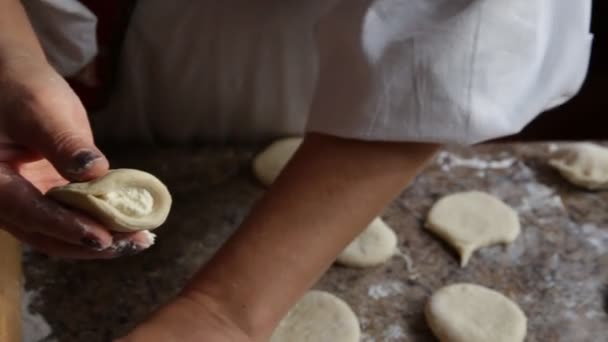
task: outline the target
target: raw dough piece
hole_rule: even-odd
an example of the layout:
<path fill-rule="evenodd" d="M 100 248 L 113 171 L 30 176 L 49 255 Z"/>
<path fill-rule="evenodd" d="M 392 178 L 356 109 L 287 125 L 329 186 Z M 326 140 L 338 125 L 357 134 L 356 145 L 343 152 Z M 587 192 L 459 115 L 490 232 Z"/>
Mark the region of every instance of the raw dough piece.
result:
<path fill-rule="evenodd" d="M 286 317 L 282 320 L 272 336 L 270 342 L 359 342 L 361 333 L 359 323 L 357 317 L 348 305 L 343 301 L 334 295 L 320 291 L 310 291 L 293 307 Z"/>
<path fill-rule="evenodd" d="M 301 144 L 303 140 L 302 138 L 287 138 L 276 141 L 269 146 L 265 150 L 258 154 L 254 160 L 253 165 L 254 174 L 261 183 L 267 186 L 271 185 L 274 182 Z"/>
<path fill-rule="evenodd" d="M 576 185 L 592 190 L 608 189 L 608 148 L 589 143 L 577 143 L 567 145 L 559 149 L 550 160 L 549 164 L 558 170 L 564 178 Z"/>
<path fill-rule="evenodd" d="M 448 195 L 438 201 L 432 208 L 428 215 L 426 227 L 455 248 L 460 254 L 462 267 L 466 266 L 474 251 L 482 247 L 500 243 L 512 243 L 520 233 L 520 225 L 517 213 L 503 202 L 495 197 L 486 193 L 477 191 L 471 191 Z"/>
<path fill-rule="evenodd" d="M 109 172 L 103 177 L 89 182 L 79 183 L 73 183 L 51 189 L 47 195 L 56 200 L 67 205 L 81 210 L 105 223 L 113 230 L 121 232 L 132 232 L 142 230 L 150 230 L 156 228 L 164 223 L 170 211 L 172 200 L 170 193 L 164 184 L 151 174 L 142 171 L 129 169 L 116 169 Z"/>
<path fill-rule="evenodd" d="M 441 342 L 523 342 L 526 335 L 527 318 L 518 306 L 505 296 L 493 290 L 473 284 L 455 284 L 443 288 L 433 294 L 427 305 L 425 312 L 427 321 L 432 330 Z"/>
<path fill-rule="evenodd" d="M 337 257 L 337 262 L 347 266 L 356 267 L 371 267 L 376 266 L 385 262 L 395 255 L 397 248 L 397 238 L 393 230 L 380 218 L 376 218 L 356 239 L 352 241 L 342 253 Z"/>

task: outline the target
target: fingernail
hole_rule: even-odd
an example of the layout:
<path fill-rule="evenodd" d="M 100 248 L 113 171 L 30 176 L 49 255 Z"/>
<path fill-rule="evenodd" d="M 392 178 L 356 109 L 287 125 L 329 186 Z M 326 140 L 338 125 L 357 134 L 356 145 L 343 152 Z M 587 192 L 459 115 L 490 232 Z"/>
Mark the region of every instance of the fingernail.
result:
<path fill-rule="evenodd" d="M 144 248 L 148 248 L 155 244 L 156 238 L 156 234 L 152 233 L 148 231 L 144 231 L 144 235 L 146 240 L 145 243 L 144 241 L 142 247 Z"/>
<path fill-rule="evenodd" d="M 70 171 L 75 174 L 80 174 L 87 170 L 95 160 L 102 158 L 98 153 L 90 150 L 82 150 L 75 154 L 72 160 L 73 166 Z"/>
<path fill-rule="evenodd" d="M 88 237 L 84 237 L 80 240 L 83 245 L 92 249 L 99 250 L 103 250 L 102 245 L 100 241 L 94 238 Z"/>

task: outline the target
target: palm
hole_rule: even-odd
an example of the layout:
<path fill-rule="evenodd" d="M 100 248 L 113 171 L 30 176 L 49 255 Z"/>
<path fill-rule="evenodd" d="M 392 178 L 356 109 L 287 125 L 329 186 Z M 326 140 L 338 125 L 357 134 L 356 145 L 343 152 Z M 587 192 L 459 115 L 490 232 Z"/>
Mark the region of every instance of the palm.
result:
<path fill-rule="evenodd" d="M 53 187 L 66 184 L 68 181 L 60 175 L 50 163 L 47 159 L 42 159 L 37 161 L 21 164 L 18 168 L 19 174 L 26 179 L 39 190 L 44 193 Z"/>

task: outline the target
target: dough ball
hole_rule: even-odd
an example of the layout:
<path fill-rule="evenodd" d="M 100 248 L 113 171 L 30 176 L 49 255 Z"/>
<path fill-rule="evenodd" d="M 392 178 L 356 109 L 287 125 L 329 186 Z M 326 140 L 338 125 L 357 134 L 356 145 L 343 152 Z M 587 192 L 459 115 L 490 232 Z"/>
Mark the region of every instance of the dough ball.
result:
<path fill-rule="evenodd" d="M 455 284 L 443 288 L 433 294 L 426 307 L 426 319 L 433 332 L 441 342 L 523 342 L 526 335 L 527 318 L 520 308 L 513 302 L 498 292 L 481 286 L 470 284 Z"/>
<path fill-rule="evenodd" d="M 550 160 L 549 164 L 558 170 L 564 178 L 576 185 L 592 190 L 608 189 L 608 148 L 589 143 L 577 143 L 567 145 L 559 149 Z"/>
<path fill-rule="evenodd" d="M 429 212 L 426 227 L 443 239 L 457 250 L 461 257 L 461 267 L 466 266 L 474 251 L 482 247 L 502 243 L 512 243 L 520 233 L 520 225 L 517 213 L 499 199 L 486 193 L 477 191 L 471 191 L 448 195 L 437 202 Z"/>
<path fill-rule="evenodd" d="M 152 175 L 142 171 L 130 169 L 117 169 L 109 171 L 104 177 L 88 182 L 73 183 L 51 189 L 46 195 L 57 201 L 71 207 L 79 209 L 106 224 L 110 229 L 121 232 L 130 232 L 155 229 L 164 223 L 169 213 L 172 202 L 172 198 L 167 188 L 162 182 Z"/>
<path fill-rule="evenodd" d="M 343 301 L 334 295 L 320 291 L 310 291 L 296 304 L 288 314 L 280 323 L 270 340 L 272 342 L 359 342 L 361 333 L 359 323 L 357 317 L 348 305 Z"/>
<path fill-rule="evenodd" d="M 301 144 L 303 140 L 302 138 L 284 138 L 273 143 L 254 158 L 253 165 L 254 173 L 257 179 L 264 185 L 269 186 L 274 182 Z"/>
<path fill-rule="evenodd" d="M 379 265 L 390 259 L 395 253 L 397 249 L 397 238 L 393 230 L 380 218 L 376 218 L 358 237 L 354 239 L 338 257 L 337 262 L 344 265 L 354 267 L 371 267 Z"/>

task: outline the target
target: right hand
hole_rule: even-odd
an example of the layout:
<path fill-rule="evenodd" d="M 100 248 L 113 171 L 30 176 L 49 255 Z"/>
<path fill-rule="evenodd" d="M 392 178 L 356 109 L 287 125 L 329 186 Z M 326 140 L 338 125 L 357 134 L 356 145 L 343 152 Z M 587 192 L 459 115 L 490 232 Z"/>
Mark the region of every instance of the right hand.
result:
<path fill-rule="evenodd" d="M 131 234 L 115 234 L 110 232 L 100 223 L 84 215 L 68 209 L 43 195 L 50 188 L 73 181 L 87 181 L 104 175 L 109 170 L 109 162 L 95 145 L 85 109 L 77 96 L 63 78 L 45 61 L 22 55 L 0 60 L 0 227 L 39 251 L 55 256 L 80 259 L 111 258 L 138 252 L 148 248 L 152 243 L 149 234 L 142 232 Z"/>

